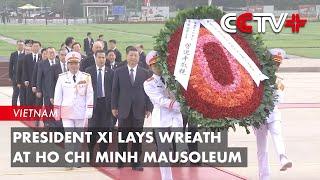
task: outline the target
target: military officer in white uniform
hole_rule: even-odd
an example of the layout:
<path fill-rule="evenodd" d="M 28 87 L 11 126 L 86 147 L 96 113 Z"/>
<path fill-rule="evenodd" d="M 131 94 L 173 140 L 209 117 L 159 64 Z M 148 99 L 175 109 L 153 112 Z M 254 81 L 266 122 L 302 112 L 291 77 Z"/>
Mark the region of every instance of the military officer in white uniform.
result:
<path fill-rule="evenodd" d="M 259 165 L 259 180 L 269 180 L 270 176 L 270 173 L 268 159 L 268 140 L 267 142 L 268 132 L 269 132 L 273 140 L 275 149 L 276 149 L 281 166 L 280 171 L 284 171 L 292 167 L 292 163 L 286 155 L 284 143 L 282 135 L 281 124 L 281 113 L 278 107 L 279 103 L 283 102 L 284 90 L 284 86 L 282 82 L 283 78 L 282 78 L 277 75 L 276 84 L 276 93 L 277 97 L 275 100 L 275 105 L 274 109 L 271 113 L 267 119 L 265 124 L 261 125 L 258 129 L 254 129 L 256 137 L 257 143 L 258 167 Z M 281 52 L 277 53 L 277 51 L 268 51 L 271 53 L 272 57 L 276 64 L 278 69 L 277 68 L 277 72 L 281 63 L 284 58 Z"/>
<path fill-rule="evenodd" d="M 173 128 L 181 128 L 182 130 L 183 125 L 183 121 L 182 116 L 180 110 L 180 105 L 175 99 L 172 93 L 167 90 L 164 80 L 161 76 L 162 72 L 158 65 L 157 60 L 157 51 L 151 51 L 146 57 L 146 64 L 148 64 L 153 72 L 153 76 L 144 82 L 144 89 L 146 93 L 149 97 L 154 107 L 152 113 L 152 127 L 160 127 L 162 132 L 165 131 L 169 131 Z M 158 152 L 169 152 L 171 146 L 167 143 L 163 143 L 159 142 L 159 138 L 157 135 L 157 129 L 155 129 L 155 135 L 157 143 Z M 172 174 L 171 167 L 160 167 L 161 174 L 162 180 L 173 180 Z"/>
<path fill-rule="evenodd" d="M 56 120 L 62 119 L 63 126 L 65 129 L 65 131 L 74 131 L 79 132 L 78 128 L 82 128 L 86 126 L 87 120 L 92 117 L 93 109 L 93 90 L 91 81 L 91 77 L 89 74 L 79 71 L 80 65 L 81 55 L 77 52 L 71 52 L 66 55 L 67 66 L 69 71 L 64 73 L 60 74 L 56 84 L 54 96 L 54 107 L 58 115 L 56 118 Z M 65 149 L 68 151 L 80 151 L 81 146 L 78 142 L 74 144 L 65 144 Z"/>

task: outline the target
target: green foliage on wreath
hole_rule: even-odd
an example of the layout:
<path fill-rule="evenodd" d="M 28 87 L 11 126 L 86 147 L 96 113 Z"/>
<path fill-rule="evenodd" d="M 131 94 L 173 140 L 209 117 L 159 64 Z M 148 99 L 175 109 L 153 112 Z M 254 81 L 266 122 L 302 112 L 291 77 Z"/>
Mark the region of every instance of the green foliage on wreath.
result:
<path fill-rule="evenodd" d="M 175 18 L 171 19 L 166 22 L 164 27 L 156 37 L 155 35 L 156 41 L 155 49 L 159 54 L 159 63 L 163 71 L 163 76 L 166 80 L 167 86 L 176 96 L 177 101 L 181 103 L 181 112 L 188 117 L 188 121 L 201 127 L 213 128 L 217 130 L 232 128 L 235 130 L 235 125 L 237 124 L 245 128 L 248 134 L 249 132 L 248 127 L 250 126 L 259 127 L 263 123 L 272 111 L 274 107 L 275 89 L 273 88 L 276 80 L 275 71 L 276 70 L 275 63 L 271 60 L 271 56 L 267 54 L 267 50 L 260 35 L 245 34 L 241 34 L 249 43 L 251 47 L 256 53 L 262 67 L 261 72 L 270 78 L 264 81 L 264 94 L 260 105 L 253 114 L 247 117 L 239 119 L 224 117 L 226 118 L 215 119 L 205 118 L 202 114 L 191 108 L 187 105 L 186 101 L 181 92 L 181 85 L 175 80 L 173 75 L 169 72 L 167 62 L 167 48 L 170 37 L 178 27 L 182 27 L 186 19 L 211 19 L 220 20 L 223 15 L 222 11 L 215 7 L 210 7 L 206 6 L 180 11 Z"/>

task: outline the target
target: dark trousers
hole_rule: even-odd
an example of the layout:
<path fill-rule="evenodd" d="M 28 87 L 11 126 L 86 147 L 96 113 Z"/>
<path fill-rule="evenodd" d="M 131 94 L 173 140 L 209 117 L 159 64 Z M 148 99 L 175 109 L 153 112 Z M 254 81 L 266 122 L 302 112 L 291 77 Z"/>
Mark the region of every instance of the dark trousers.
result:
<path fill-rule="evenodd" d="M 129 115 L 126 119 L 119 119 L 118 125 L 119 127 L 119 132 L 123 133 L 122 134 L 122 139 L 124 139 L 124 141 L 127 137 L 129 132 L 139 132 L 141 133 L 143 129 L 144 119 L 136 119 L 134 116 L 132 106 Z M 138 162 L 140 158 L 142 151 L 142 145 L 143 144 L 139 143 L 139 139 L 137 135 L 135 133 L 134 136 L 136 143 L 132 143 L 131 151 L 132 155 L 133 153 L 137 153 L 138 155 Z M 127 152 L 127 148 L 128 144 L 126 143 L 118 143 L 118 150 L 120 153 Z M 132 163 L 132 166 L 136 166 L 139 165 L 139 161 L 136 165 L 136 163 Z"/>
<path fill-rule="evenodd" d="M 26 105 L 26 89 L 24 85 L 21 85 L 20 89 L 19 87 L 19 95 L 20 107 L 22 105 Z"/>
<path fill-rule="evenodd" d="M 27 105 L 31 106 L 36 104 L 36 98 L 35 93 L 32 92 L 32 88 L 29 86 L 30 87 L 26 87 L 26 105 Z"/>
<path fill-rule="evenodd" d="M 38 106 L 42 106 L 43 104 L 43 97 L 39 98 L 36 97 L 35 100 L 35 105 Z M 36 121 L 35 122 L 35 126 L 38 127 L 39 127 L 39 124 L 40 120 Z"/>
<path fill-rule="evenodd" d="M 94 148 L 97 142 L 98 138 L 99 137 L 97 132 L 107 131 L 110 132 L 114 126 L 114 124 L 111 118 L 111 113 L 109 109 L 107 108 L 106 99 L 104 98 L 98 98 L 96 102 L 96 105 L 93 111 L 93 116 L 91 120 L 90 119 L 88 123 L 89 131 L 93 133 L 92 134 L 88 147 L 90 154 L 91 160 L 93 157 Z M 108 143 L 101 143 L 103 142 L 99 143 L 99 151 L 102 153 L 106 151 L 108 147 Z"/>
<path fill-rule="evenodd" d="M 188 122 L 188 120 L 187 116 L 183 115 L 183 123 L 184 131 L 186 131 L 191 132 L 191 136 L 193 139 L 196 133 L 197 131 L 198 133 L 198 128 L 196 124 L 191 124 L 193 123 Z M 197 142 L 193 143 L 188 143 L 188 146 L 189 152 L 196 151 L 198 151 L 198 146 Z M 186 125 L 188 124 L 188 129 L 186 129 Z M 175 150 L 175 147 L 174 148 Z"/>
<path fill-rule="evenodd" d="M 13 91 L 12 98 L 12 106 L 16 106 L 17 104 L 18 99 L 19 95 L 19 91 L 20 91 L 18 87 L 17 88 L 17 83 L 16 82 L 12 82 Z"/>

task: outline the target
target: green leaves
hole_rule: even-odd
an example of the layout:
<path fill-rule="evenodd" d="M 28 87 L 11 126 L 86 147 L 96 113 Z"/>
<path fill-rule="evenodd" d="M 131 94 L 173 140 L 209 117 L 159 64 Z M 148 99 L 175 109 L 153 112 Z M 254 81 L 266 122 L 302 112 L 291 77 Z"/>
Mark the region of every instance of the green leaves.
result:
<path fill-rule="evenodd" d="M 155 50 L 159 51 L 160 59 L 160 64 L 162 68 L 165 79 L 167 79 L 167 85 L 170 90 L 175 93 L 177 101 L 181 103 L 181 112 L 188 117 L 188 121 L 201 127 L 208 127 L 221 130 L 231 128 L 235 130 L 235 125 L 237 124 L 245 128 L 246 132 L 249 133 L 248 126 L 259 127 L 263 123 L 264 123 L 269 114 L 274 109 L 274 89 L 272 88 L 275 83 L 275 68 L 274 63 L 271 59 L 271 57 L 266 55 L 266 48 L 264 45 L 262 37 L 258 35 L 242 34 L 250 44 L 251 48 L 254 49 L 262 67 L 262 72 L 270 78 L 264 81 L 264 94 L 260 106 L 249 116 L 241 119 L 227 117 L 218 119 L 212 119 L 206 118 L 200 113 L 188 106 L 186 101 L 183 96 L 180 84 L 175 80 L 173 75 L 169 73 L 167 62 L 167 46 L 171 36 L 175 32 L 178 27 L 183 26 L 186 19 L 211 19 L 220 20 L 224 13 L 217 8 L 211 6 L 201 7 L 180 11 L 176 18 L 168 20 L 165 24 L 165 28 L 161 30 L 159 34 L 155 37 L 156 41 Z"/>

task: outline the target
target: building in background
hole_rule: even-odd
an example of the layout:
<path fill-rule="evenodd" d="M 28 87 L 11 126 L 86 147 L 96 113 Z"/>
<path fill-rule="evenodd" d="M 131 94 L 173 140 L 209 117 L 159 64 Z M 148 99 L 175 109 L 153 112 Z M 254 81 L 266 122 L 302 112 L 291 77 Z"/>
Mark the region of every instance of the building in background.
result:
<path fill-rule="evenodd" d="M 94 22 L 99 23 L 107 21 L 107 19 L 109 15 L 109 11 L 112 7 L 112 0 L 83 0 L 82 3 L 83 9 L 83 13 L 85 18 L 89 18 L 93 20 Z"/>

